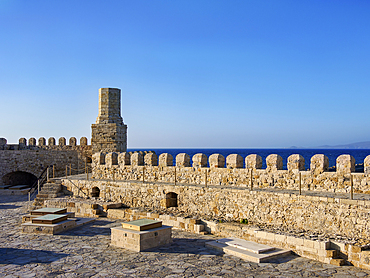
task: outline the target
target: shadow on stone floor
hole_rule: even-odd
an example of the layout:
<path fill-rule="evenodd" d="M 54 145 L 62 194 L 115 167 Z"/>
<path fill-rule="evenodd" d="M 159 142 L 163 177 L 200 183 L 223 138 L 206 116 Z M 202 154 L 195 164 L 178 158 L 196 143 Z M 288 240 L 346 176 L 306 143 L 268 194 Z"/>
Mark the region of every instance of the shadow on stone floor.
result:
<path fill-rule="evenodd" d="M 12 205 L 0 205 L 0 209 L 14 209 L 19 208 L 22 206 Z"/>
<path fill-rule="evenodd" d="M 118 225 L 111 221 L 101 220 L 96 220 L 92 222 L 87 224 L 80 227 L 75 228 L 58 234 L 59 235 L 78 236 L 82 236 L 91 237 L 99 235 L 109 235 L 109 237 L 111 232 L 110 228 Z"/>
<path fill-rule="evenodd" d="M 68 254 L 60 253 L 56 253 L 52 251 L 35 250 L 29 249 L 2 248 L 0 248 L 0 262 L 3 264 L 11 264 L 24 265 L 32 263 L 50 263 L 58 260 L 64 257 L 68 256 Z"/>

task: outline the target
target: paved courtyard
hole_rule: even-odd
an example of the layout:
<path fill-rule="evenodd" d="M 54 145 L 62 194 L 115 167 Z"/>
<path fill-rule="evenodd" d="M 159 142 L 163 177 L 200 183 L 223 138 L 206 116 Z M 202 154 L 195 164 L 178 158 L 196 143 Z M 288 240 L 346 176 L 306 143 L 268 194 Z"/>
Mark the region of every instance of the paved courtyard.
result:
<path fill-rule="evenodd" d="M 27 206 L 27 196 L 0 196 L 0 220 L 2 230 L 0 236 L 0 277 L 165 277 L 169 278 L 182 277 L 322 277 L 370 277 L 370 271 L 363 270 L 352 266 L 336 267 L 293 255 L 267 263 L 258 264 L 244 261 L 232 256 L 224 255 L 214 250 L 206 248 L 204 243 L 214 236 L 193 234 L 173 229 L 173 242 L 171 246 L 167 246 L 147 252 L 138 253 L 110 246 L 110 228 L 119 225 L 120 222 L 102 218 L 85 226 L 71 230 L 57 236 L 24 234 L 20 233 L 21 215 L 25 213 Z"/>

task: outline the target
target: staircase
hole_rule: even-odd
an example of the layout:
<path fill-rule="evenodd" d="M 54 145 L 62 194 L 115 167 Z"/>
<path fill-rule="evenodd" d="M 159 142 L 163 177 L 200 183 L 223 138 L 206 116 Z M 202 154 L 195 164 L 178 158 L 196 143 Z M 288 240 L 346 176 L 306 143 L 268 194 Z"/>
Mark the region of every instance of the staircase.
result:
<path fill-rule="evenodd" d="M 32 210 L 38 209 L 44 207 L 44 201 L 50 199 L 58 197 L 63 196 L 62 189 L 61 181 L 59 180 L 55 180 L 57 181 L 49 181 L 45 183 L 36 197 L 32 206 Z"/>

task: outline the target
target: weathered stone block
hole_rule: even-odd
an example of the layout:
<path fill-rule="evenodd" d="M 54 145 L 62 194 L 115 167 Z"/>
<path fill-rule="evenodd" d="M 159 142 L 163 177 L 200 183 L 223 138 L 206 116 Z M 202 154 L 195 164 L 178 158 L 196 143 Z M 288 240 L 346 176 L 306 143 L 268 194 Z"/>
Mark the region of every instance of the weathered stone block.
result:
<path fill-rule="evenodd" d="M 32 137 L 29 139 L 29 146 L 36 146 L 36 139 Z"/>
<path fill-rule="evenodd" d="M 329 165 L 329 161 L 328 157 L 323 154 L 317 154 L 313 156 L 312 156 L 311 160 L 310 169 L 311 173 L 315 174 L 313 175 L 318 175 L 328 170 Z"/>
<path fill-rule="evenodd" d="M 76 146 L 77 144 L 77 139 L 75 137 L 71 137 L 69 140 L 69 146 Z"/>
<path fill-rule="evenodd" d="M 134 166 L 140 166 L 144 165 L 144 159 L 143 154 L 139 152 L 136 152 L 131 155 L 131 165 Z"/>
<path fill-rule="evenodd" d="M 144 158 L 144 162 L 146 166 L 157 166 L 158 164 L 158 158 L 156 154 L 154 153 L 149 153 L 145 154 Z"/>
<path fill-rule="evenodd" d="M 112 153 L 107 153 L 105 157 L 105 161 L 107 166 L 110 167 L 114 165 L 118 165 L 118 154 L 114 152 L 110 152 Z"/>
<path fill-rule="evenodd" d="M 95 165 L 105 165 L 105 153 L 101 152 L 99 152 L 92 155 L 92 160 Z"/>
<path fill-rule="evenodd" d="M 195 154 L 192 159 L 193 163 L 192 167 L 207 167 L 207 157 L 206 155 L 202 153 L 197 153 L 199 154 Z"/>
<path fill-rule="evenodd" d="M 130 165 L 130 159 L 131 157 L 129 153 L 127 152 L 123 152 L 118 154 L 118 164 L 122 167 L 127 166 L 125 165 Z"/>
<path fill-rule="evenodd" d="M 20 148 L 23 148 L 27 146 L 27 142 L 26 138 L 20 138 L 19 140 L 19 144 Z M 1 146 L 1 142 L 0 144 Z"/>
<path fill-rule="evenodd" d="M 305 160 L 303 156 L 299 154 L 293 154 L 288 157 L 288 162 L 287 167 L 289 171 L 297 170 L 302 171 L 306 170 L 305 169 Z"/>
<path fill-rule="evenodd" d="M 190 167 L 190 156 L 188 154 L 184 153 L 179 153 L 176 157 L 176 166 L 179 167 Z"/>
<path fill-rule="evenodd" d="M 346 154 L 339 156 L 336 161 L 336 169 L 338 174 L 347 174 L 355 171 L 355 160 L 353 156 Z"/>
<path fill-rule="evenodd" d="M 227 168 L 231 169 L 238 168 L 243 168 L 243 157 L 238 154 L 231 154 L 226 157 L 226 162 Z"/>
<path fill-rule="evenodd" d="M 46 139 L 44 137 L 40 137 L 38 141 L 38 145 L 41 146 L 45 146 L 46 144 Z"/>
<path fill-rule="evenodd" d="M 364 160 L 364 172 L 366 175 L 370 175 L 370 155 L 368 155 Z"/>
<path fill-rule="evenodd" d="M 58 141 L 58 145 L 61 146 L 65 146 L 66 144 L 66 138 L 62 137 L 60 137 Z"/>
<path fill-rule="evenodd" d="M 281 156 L 277 154 L 270 154 L 266 159 L 266 166 L 267 166 L 266 170 L 269 171 L 273 171 L 282 170 L 283 168 L 283 160 Z"/>
<path fill-rule="evenodd" d="M 209 164 L 210 168 L 224 168 L 225 166 L 225 157 L 223 155 L 219 154 L 213 154 L 209 156 Z"/>
<path fill-rule="evenodd" d="M 50 137 L 48 140 L 48 146 L 55 146 L 55 138 L 54 137 Z"/>
<path fill-rule="evenodd" d="M 172 166 L 173 166 L 173 156 L 171 154 L 167 153 L 162 153 L 159 157 L 159 166 L 163 167 Z"/>
<path fill-rule="evenodd" d="M 245 167 L 248 169 L 261 169 L 262 167 L 262 157 L 256 154 L 249 154 L 245 159 Z"/>
<path fill-rule="evenodd" d="M 88 144 L 88 139 L 85 137 L 81 137 L 80 140 L 80 146 L 87 146 Z"/>

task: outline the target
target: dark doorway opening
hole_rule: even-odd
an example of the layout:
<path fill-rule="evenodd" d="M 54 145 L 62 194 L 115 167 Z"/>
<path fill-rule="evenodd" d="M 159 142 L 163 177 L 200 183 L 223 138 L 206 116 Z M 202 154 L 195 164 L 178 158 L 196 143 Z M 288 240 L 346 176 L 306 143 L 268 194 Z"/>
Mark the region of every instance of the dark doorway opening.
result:
<path fill-rule="evenodd" d="M 34 175 L 30 173 L 21 171 L 16 171 L 7 174 L 3 176 L 2 180 L 4 185 L 9 185 L 13 186 L 18 185 L 27 185 L 30 187 L 37 181 L 37 177 Z"/>

